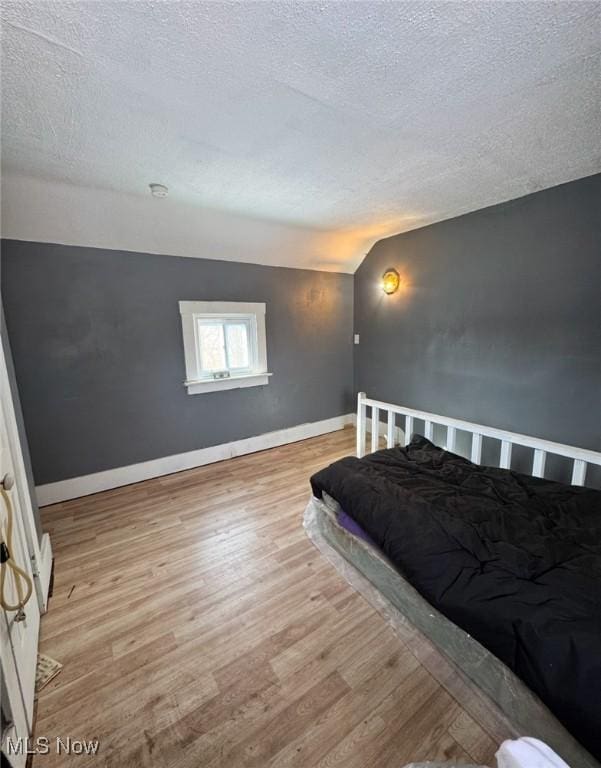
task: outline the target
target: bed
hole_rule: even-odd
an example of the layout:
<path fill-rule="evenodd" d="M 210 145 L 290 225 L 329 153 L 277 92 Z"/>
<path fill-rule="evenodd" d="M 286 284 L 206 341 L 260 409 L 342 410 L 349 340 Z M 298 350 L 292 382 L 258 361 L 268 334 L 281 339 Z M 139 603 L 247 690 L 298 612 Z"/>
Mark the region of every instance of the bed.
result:
<path fill-rule="evenodd" d="M 601 492 L 584 486 L 588 465 L 601 465 L 601 454 L 368 399 L 360 393 L 357 419 L 358 457 L 346 457 L 315 474 L 311 480 L 314 499 L 310 512 L 312 525 L 328 543 L 367 578 L 499 704 L 520 732 L 544 738 L 572 767 L 597 765 L 601 754 Z M 547 454 L 560 455 L 573 462 L 571 485 L 543 479 Z M 513 445 L 524 446 L 533 452 L 531 475 L 510 470 Z M 500 441 L 499 468 L 480 465 L 483 438 Z M 453 452 L 459 436 L 472 438 L 468 459 Z M 445 449 L 434 445 L 435 425 L 446 429 Z M 388 412 L 383 424 L 388 448 L 379 451 L 381 412 Z M 369 408 L 372 454 L 364 457 Z M 425 435 L 412 434 L 421 421 Z M 522 680 L 537 697 L 531 695 L 517 680 Z"/>

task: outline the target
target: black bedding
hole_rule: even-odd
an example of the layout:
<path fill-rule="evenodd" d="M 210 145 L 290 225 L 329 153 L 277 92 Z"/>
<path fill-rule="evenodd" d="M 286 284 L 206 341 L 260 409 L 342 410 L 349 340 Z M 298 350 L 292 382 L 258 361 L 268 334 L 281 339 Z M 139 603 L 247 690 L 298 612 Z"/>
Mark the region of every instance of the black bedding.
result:
<path fill-rule="evenodd" d="M 512 471 L 474 465 L 467 460 L 438 448 L 425 438 L 416 435 L 408 447 L 383 450 L 361 459 L 347 456 L 314 475 L 310 481 L 316 498 L 325 490 L 364 529 L 418 591 L 441 612 L 485 646 L 517 674 L 541 698 L 564 725 L 596 757 L 601 760 L 601 492 L 529 477 Z"/>

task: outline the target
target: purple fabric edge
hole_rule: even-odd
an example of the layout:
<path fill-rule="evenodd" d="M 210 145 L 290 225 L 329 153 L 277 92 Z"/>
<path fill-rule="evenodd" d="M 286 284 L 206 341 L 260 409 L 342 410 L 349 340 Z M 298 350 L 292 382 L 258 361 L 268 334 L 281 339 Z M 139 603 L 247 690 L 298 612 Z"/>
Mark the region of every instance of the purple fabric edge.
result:
<path fill-rule="evenodd" d="M 357 522 L 341 508 L 337 514 L 337 521 L 345 530 L 354 535 L 375 546 L 375 543 Z"/>

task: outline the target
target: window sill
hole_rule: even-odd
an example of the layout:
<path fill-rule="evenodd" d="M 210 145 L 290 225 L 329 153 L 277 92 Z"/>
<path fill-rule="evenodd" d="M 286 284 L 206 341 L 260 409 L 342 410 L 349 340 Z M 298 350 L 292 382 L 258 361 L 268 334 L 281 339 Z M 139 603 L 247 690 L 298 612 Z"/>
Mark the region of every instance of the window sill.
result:
<path fill-rule="evenodd" d="M 263 372 L 229 377 L 224 379 L 210 379 L 192 380 L 184 382 L 189 394 L 194 394 L 207 393 L 217 391 L 267 385 L 273 373 Z"/>

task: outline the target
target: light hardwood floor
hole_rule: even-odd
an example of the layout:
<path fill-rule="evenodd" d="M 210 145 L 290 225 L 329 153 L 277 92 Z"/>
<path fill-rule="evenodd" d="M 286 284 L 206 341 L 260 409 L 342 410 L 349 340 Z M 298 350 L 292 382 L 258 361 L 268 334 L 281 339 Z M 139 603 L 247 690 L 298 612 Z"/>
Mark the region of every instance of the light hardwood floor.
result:
<path fill-rule="evenodd" d="M 324 465 L 353 451 L 354 431 L 347 430 L 42 509 L 43 525 L 51 534 L 56 559 L 54 591 L 49 613 L 43 618 L 41 650 L 65 664 L 62 672 L 39 696 L 36 736 L 100 739 L 97 757 L 37 756 L 33 767 L 57 765 L 129 767 L 146 766 L 189 768 L 250 766 L 343 768 L 397 768 L 416 759 L 445 759 L 492 764 L 500 733 L 487 733 L 430 675 L 377 613 L 347 585 L 304 535 L 301 518 L 310 493 L 309 476 Z"/>

